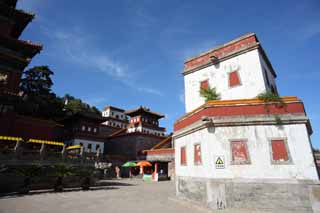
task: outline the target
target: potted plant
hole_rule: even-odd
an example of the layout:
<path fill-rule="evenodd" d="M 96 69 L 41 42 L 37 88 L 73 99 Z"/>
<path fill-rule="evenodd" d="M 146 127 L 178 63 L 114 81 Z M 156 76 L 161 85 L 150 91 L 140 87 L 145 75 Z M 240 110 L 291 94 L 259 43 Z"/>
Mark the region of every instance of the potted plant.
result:
<path fill-rule="evenodd" d="M 53 166 L 54 172 L 53 174 L 56 178 L 57 176 L 56 183 L 54 185 L 54 191 L 59 192 L 63 191 L 63 178 L 69 176 L 71 176 L 73 174 L 72 169 L 72 167 L 68 165 L 64 164 L 57 164 Z"/>
<path fill-rule="evenodd" d="M 19 176 L 23 176 L 24 177 L 24 181 L 22 186 L 19 192 L 20 193 L 25 194 L 29 193 L 31 187 L 32 179 L 35 177 L 39 176 L 41 172 L 41 167 L 38 165 L 32 165 L 30 166 L 18 168 L 17 167 L 16 172 Z"/>
<path fill-rule="evenodd" d="M 79 170 L 78 169 L 77 173 L 81 178 L 81 188 L 84 190 L 89 190 L 91 185 L 92 179 L 92 178 L 94 171 L 92 168 L 83 168 Z"/>

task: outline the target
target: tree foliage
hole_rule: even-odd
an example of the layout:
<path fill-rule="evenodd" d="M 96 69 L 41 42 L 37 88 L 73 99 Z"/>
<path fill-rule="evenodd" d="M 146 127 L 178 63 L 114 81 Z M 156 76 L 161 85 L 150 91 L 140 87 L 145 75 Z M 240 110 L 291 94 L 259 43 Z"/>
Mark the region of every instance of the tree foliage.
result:
<path fill-rule="evenodd" d="M 79 99 L 78 99 L 68 94 L 67 94 L 62 98 L 65 100 L 65 104 L 64 109 L 69 112 L 73 113 L 82 112 L 89 112 L 99 114 L 101 113 L 96 107 L 92 106 L 92 107 L 88 104 L 81 101 L 83 100 Z"/>
<path fill-rule="evenodd" d="M 220 98 L 220 94 L 216 92 L 216 88 L 215 87 L 211 88 L 210 87 L 206 89 L 205 88 L 201 88 L 200 91 L 200 97 L 201 95 L 204 99 L 205 97 L 205 101 L 215 100 L 219 100 Z"/>
<path fill-rule="evenodd" d="M 96 107 L 92 107 L 78 99 L 68 94 L 63 97 L 57 96 L 52 90 L 53 82 L 51 78 L 54 73 L 48 66 L 36 66 L 32 68 L 27 70 L 23 74 L 20 84 L 20 89 L 23 93 L 23 97 L 21 101 L 17 106 L 17 111 L 19 114 L 42 118 L 47 119 L 55 120 L 59 120 L 67 115 L 67 113 L 71 114 L 79 112 L 93 112 L 99 114 L 101 113 Z"/>
<path fill-rule="evenodd" d="M 47 119 L 55 119 L 63 116 L 63 101 L 61 98 L 57 97 L 55 93 L 50 90 L 53 85 L 51 77 L 54 73 L 50 69 L 48 66 L 36 66 L 32 68 L 27 70 L 23 74 L 20 84 L 20 89 L 23 93 L 23 99 L 19 105 L 17 106 L 17 110 L 20 114 L 32 116 L 39 117 Z"/>

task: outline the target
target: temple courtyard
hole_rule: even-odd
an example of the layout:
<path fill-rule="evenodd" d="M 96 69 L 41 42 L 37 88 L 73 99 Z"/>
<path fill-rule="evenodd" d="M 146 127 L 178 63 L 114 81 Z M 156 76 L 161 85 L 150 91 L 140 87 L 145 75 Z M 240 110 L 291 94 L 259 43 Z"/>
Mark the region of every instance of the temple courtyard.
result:
<path fill-rule="evenodd" d="M 87 212 L 94 213 L 106 212 L 119 213 L 125 212 L 138 213 L 175 213 L 179 212 L 188 213 L 216 212 L 192 204 L 189 202 L 182 201 L 175 198 L 175 187 L 173 181 L 157 182 L 145 182 L 135 179 L 131 180 L 125 179 L 121 180 L 106 181 L 106 187 L 95 188 L 89 191 L 82 191 L 75 189 L 60 193 L 42 192 L 33 192 L 29 195 L 21 196 L 12 196 L 0 197 L 0 213 L 7 213 L 21 212 L 25 213 L 46 212 L 64 213 L 62 212 L 76 213 Z M 239 211 L 230 209 L 228 210 L 216 211 L 218 212 L 251 212 L 249 211 Z"/>

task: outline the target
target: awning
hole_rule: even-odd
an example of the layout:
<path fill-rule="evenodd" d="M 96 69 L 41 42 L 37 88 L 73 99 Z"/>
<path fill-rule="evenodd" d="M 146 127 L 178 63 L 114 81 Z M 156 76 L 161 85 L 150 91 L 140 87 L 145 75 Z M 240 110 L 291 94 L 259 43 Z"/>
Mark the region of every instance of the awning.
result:
<path fill-rule="evenodd" d="M 17 137 L 7 136 L 0 136 L 0 140 L 6 140 L 13 141 L 17 141 L 24 140 L 20 137 Z"/>
<path fill-rule="evenodd" d="M 38 143 L 43 144 L 41 143 L 51 145 L 64 146 L 64 143 L 62 142 L 50 141 L 46 140 L 30 139 L 26 142 L 29 143 Z"/>
<path fill-rule="evenodd" d="M 67 147 L 67 150 L 75 149 L 79 149 L 82 147 L 79 145 L 75 145 Z"/>

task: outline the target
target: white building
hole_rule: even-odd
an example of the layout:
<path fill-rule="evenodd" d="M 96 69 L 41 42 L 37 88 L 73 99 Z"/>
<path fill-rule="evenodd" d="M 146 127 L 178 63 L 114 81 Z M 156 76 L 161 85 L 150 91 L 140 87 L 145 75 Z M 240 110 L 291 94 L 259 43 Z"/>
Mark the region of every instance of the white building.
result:
<path fill-rule="evenodd" d="M 165 116 L 159 113 L 150 111 L 150 109 L 143 107 L 140 106 L 139 108 L 131 110 L 126 111 L 125 114 L 129 116 L 130 116 L 130 123 L 127 130 L 128 133 L 139 132 L 146 134 L 149 134 L 163 137 L 164 136 L 165 136 L 166 129 L 162 127 L 159 126 L 159 119 L 164 118 Z"/>
<path fill-rule="evenodd" d="M 183 74 L 184 74 L 185 90 L 185 103 L 186 111 L 189 112 L 203 104 L 205 100 L 198 94 L 201 86 L 207 87 L 205 86 L 215 87 L 218 93 L 220 93 L 222 100 L 242 99 L 249 98 L 255 98 L 258 94 L 267 90 L 277 91 L 275 81 L 276 75 L 269 61 L 254 34 L 248 34 L 232 41 L 201 54 L 186 61 L 184 65 L 185 68 Z M 215 62 L 219 60 L 219 64 Z"/>
<path fill-rule="evenodd" d="M 106 106 L 103 111 L 101 115 L 107 119 L 103 124 L 109 126 L 109 127 L 120 128 L 126 128 L 128 124 L 128 117 L 124 114 L 125 110 L 116 107 L 110 106 Z"/>
<path fill-rule="evenodd" d="M 320 190 L 318 186 L 310 185 L 318 182 L 318 174 L 314 160 L 310 137 L 312 130 L 307 116 L 302 101 L 295 97 L 282 97 L 283 103 L 265 103 L 255 97 L 262 92 L 269 91 L 277 92 L 275 81 L 276 75 L 255 34 L 248 34 L 186 61 L 184 73 L 185 83 L 186 114 L 175 122 L 173 139 L 175 150 L 176 180 L 177 195 L 206 205 L 214 209 L 226 208 L 263 209 L 267 210 L 309 212 L 315 207 L 311 205 L 310 191 Z M 221 96 L 221 101 L 210 101 L 205 103 L 199 92 L 200 88 L 215 87 Z"/>

